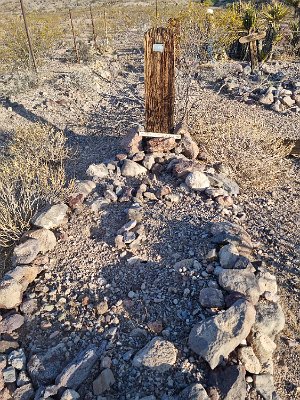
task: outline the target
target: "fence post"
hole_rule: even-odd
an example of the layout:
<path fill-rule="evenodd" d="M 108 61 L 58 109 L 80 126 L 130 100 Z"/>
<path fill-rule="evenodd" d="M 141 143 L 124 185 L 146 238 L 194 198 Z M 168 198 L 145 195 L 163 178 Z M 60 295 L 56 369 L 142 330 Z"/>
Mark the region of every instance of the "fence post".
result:
<path fill-rule="evenodd" d="M 104 9 L 104 20 L 105 34 L 106 46 L 110 45 L 109 44 L 108 35 L 108 33 L 107 18 L 106 9 Z"/>
<path fill-rule="evenodd" d="M 73 39 L 75 52 L 76 52 L 77 61 L 79 64 L 80 60 L 80 59 L 77 45 L 75 33 L 73 22 L 72 16 L 71 9 L 69 9 L 69 15 L 71 24 Z"/>
<path fill-rule="evenodd" d="M 32 45 L 28 28 L 26 16 L 25 9 L 23 4 L 23 0 L 20 0 L 21 9 L 23 17 L 26 32 L 29 48 L 29 49 L 33 64 L 35 72 L 38 73 L 36 61 L 33 50 Z"/>
<path fill-rule="evenodd" d="M 90 11 L 91 21 L 92 25 L 93 37 L 95 48 L 97 47 L 96 38 L 97 38 L 96 35 L 94 20 L 92 10 L 92 6 L 90 3 Z"/>
<path fill-rule="evenodd" d="M 174 126 L 175 83 L 174 41 L 174 36 L 171 29 L 159 27 L 160 28 L 151 28 L 145 35 L 145 109 L 146 131 L 151 132 L 172 133 Z"/>

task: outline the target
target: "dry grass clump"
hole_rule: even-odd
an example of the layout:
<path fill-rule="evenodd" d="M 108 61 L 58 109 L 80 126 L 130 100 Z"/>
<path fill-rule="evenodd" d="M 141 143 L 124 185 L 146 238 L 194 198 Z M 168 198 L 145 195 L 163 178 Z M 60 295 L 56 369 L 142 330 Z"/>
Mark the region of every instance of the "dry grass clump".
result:
<path fill-rule="evenodd" d="M 278 137 L 275 132 L 265 127 L 262 123 L 258 123 L 250 119 L 238 121 L 233 116 L 221 122 L 217 122 L 213 124 L 196 123 L 194 130 L 196 139 L 203 149 L 210 163 L 221 162 L 230 168 L 232 175 L 243 189 L 260 191 L 269 190 L 277 186 L 287 178 L 291 172 L 291 167 L 289 163 L 285 158 L 290 152 L 291 148 L 284 143 L 284 140 Z"/>
<path fill-rule="evenodd" d="M 47 202 L 51 202 L 64 199 L 66 192 L 65 188 L 66 178 L 64 168 L 64 161 L 68 156 L 68 151 L 66 147 L 66 139 L 61 132 L 56 132 L 48 126 L 35 124 L 29 127 L 17 129 L 5 152 L 0 155 L 0 247 L 7 247 L 15 241 L 19 239 L 20 235 L 29 227 L 29 222 L 35 212 Z"/>
<path fill-rule="evenodd" d="M 0 32 L 0 57 L 1 61 L 0 66 L 0 70 L 6 71 L 28 68 L 32 65 L 26 33 L 23 20 L 18 16 L 10 16 L 5 19 L 2 18 Z M 33 13 L 27 16 L 30 34 L 33 50 L 37 63 L 41 63 L 61 38 L 63 33 L 61 25 L 61 17 L 53 14 L 46 14 L 42 15 Z"/>

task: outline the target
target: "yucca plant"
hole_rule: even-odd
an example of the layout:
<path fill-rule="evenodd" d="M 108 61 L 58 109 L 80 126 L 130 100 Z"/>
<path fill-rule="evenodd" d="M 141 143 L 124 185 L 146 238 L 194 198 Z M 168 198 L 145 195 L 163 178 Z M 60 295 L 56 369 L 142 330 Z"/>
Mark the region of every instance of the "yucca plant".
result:
<path fill-rule="evenodd" d="M 272 57 L 274 46 L 280 39 L 280 28 L 281 24 L 284 20 L 288 12 L 288 8 L 283 4 L 279 2 L 275 1 L 274 2 L 265 6 L 262 11 L 262 16 L 263 20 L 267 23 L 267 33 L 265 41 L 263 48 L 263 54 L 265 59 L 269 59 Z"/>
<path fill-rule="evenodd" d="M 283 4 L 279 2 L 274 2 L 272 3 L 267 5 L 263 8 L 262 12 L 262 16 L 269 26 L 270 26 L 274 29 L 278 30 L 280 27 L 280 25 L 284 20 L 288 12 L 288 8 Z"/>
<path fill-rule="evenodd" d="M 294 50 L 294 53 L 298 55 L 300 54 L 300 23 L 295 21 L 290 24 L 290 29 L 292 34 L 291 43 L 292 46 Z"/>
<path fill-rule="evenodd" d="M 249 33 L 255 29 L 257 21 L 257 11 L 253 5 L 251 4 L 247 4 L 244 10 L 243 15 L 243 25 L 244 29 L 248 31 Z"/>

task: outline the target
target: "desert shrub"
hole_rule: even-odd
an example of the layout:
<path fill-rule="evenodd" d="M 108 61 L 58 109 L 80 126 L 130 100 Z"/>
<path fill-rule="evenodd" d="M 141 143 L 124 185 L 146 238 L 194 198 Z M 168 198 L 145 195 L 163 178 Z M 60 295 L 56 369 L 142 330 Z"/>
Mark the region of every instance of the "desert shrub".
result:
<path fill-rule="evenodd" d="M 2 67 L 5 70 L 9 69 L 13 70 L 21 68 L 27 68 L 31 66 L 32 61 L 30 56 L 28 43 L 24 23 L 21 17 L 12 16 L 1 23 L 0 36 L 0 40 L 1 44 L 0 49 L 0 56 Z M 27 18 L 33 50 L 37 62 L 39 65 L 42 61 L 49 53 L 63 33 L 59 22 L 59 18 L 54 15 L 45 15 L 29 14 Z"/>
<path fill-rule="evenodd" d="M 212 121 L 205 123 L 205 119 L 194 123 L 195 138 L 203 149 L 207 157 L 208 161 L 212 163 L 221 162 L 229 167 L 232 175 L 243 189 L 252 190 L 268 190 L 275 187 L 285 180 L 291 170 L 288 161 L 283 159 L 290 153 L 291 148 L 285 144 L 283 139 L 279 138 L 274 132 L 263 125 L 250 119 L 238 121 L 233 117 L 225 120 L 211 124 Z"/>
<path fill-rule="evenodd" d="M 62 133 L 58 132 L 47 126 L 35 124 L 25 128 L 20 128 L 15 131 L 5 150 L 0 156 L 0 247 L 7 247 L 13 242 L 19 239 L 20 235 L 29 227 L 29 221 L 37 210 L 46 203 L 50 203 L 58 200 L 62 200 L 67 193 L 65 188 L 66 180 L 64 168 L 64 161 L 68 155 L 68 150 L 66 147 L 66 139 Z"/>

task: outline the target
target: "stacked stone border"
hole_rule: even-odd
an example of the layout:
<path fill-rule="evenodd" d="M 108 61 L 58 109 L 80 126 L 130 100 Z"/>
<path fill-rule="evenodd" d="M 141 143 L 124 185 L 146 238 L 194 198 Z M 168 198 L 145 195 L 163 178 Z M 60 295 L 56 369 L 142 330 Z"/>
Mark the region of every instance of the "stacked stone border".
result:
<path fill-rule="evenodd" d="M 115 243 L 120 252 L 127 250 L 133 253 L 142 245 L 146 238 L 141 222 L 142 199 L 155 202 L 158 196 L 172 203 L 181 200 L 169 189 L 156 194 L 148 190 L 149 179 L 156 179 L 162 171 L 169 172 L 186 191 L 200 192 L 220 205 L 220 213 L 224 217 L 238 211 L 233 199 L 239 194 L 239 185 L 227 176 L 225 167 L 221 165 L 210 166 L 203 161 L 198 147 L 184 127 L 177 130 L 182 136 L 182 140 L 166 139 L 151 139 L 144 143 L 142 138 L 135 129 L 125 138 L 124 145 L 126 153 L 117 155 L 111 162 L 91 165 L 86 172 L 91 179 L 76 182 L 76 192 L 71 195 L 66 204 L 55 204 L 44 209 L 32 219 L 32 230 L 25 233 L 13 253 L 13 269 L 6 273 L 0 284 L 0 308 L 4 317 L 0 316 L 0 335 L 10 335 L 24 324 L 23 311 L 27 304 L 23 303 L 23 295 L 29 285 L 34 282 L 37 276 L 48 268 L 49 260 L 47 253 L 55 248 L 57 241 L 54 231 L 67 222 L 70 214 L 81 209 L 83 202 L 89 202 L 93 211 L 97 212 L 106 204 L 119 201 L 133 202 L 128 212 L 128 222 L 117 232 Z M 216 222 L 210 226 L 211 241 L 215 246 L 206 256 L 207 260 L 215 264 L 214 273 L 218 278 L 218 287 L 201 288 L 199 299 L 201 306 L 216 311 L 214 315 L 196 324 L 191 330 L 188 343 L 191 350 L 207 362 L 211 370 L 209 382 L 201 382 L 190 385 L 179 394 L 178 399 L 227 399 L 233 399 L 237 392 L 240 399 L 246 399 L 250 387 L 266 400 L 277 399 L 273 377 L 274 373 L 273 354 L 276 348 L 275 337 L 284 327 L 285 320 L 277 292 L 276 277 L 268 272 L 262 264 L 254 259 L 254 251 L 256 244 L 252 242 L 250 236 L 238 223 Z M 108 343 L 104 340 L 100 348 L 92 345 L 85 349 L 72 360 L 56 378 L 52 386 L 34 387 L 34 376 L 26 376 L 26 354 L 17 341 L 2 339 L 0 361 L 0 399 L 11 399 L 11 384 L 18 382 L 13 394 L 14 399 L 49 399 L 52 395 L 64 400 L 80 398 L 76 390 L 88 376 L 96 361 L 103 357 Z M 133 357 L 133 365 L 165 371 L 176 362 L 177 352 L 172 343 L 157 335 Z M 131 179 L 144 179 L 134 194 L 131 190 L 107 189 L 103 198 L 90 201 L 89 196 L 98 183 L 115 174 Z M 96 396 L 99 385 L 107 389 L 116 382 L 110 368 L 105 368 L 94 382 L 94 392 Z M 181 260 L 173 267 L 180 271 L 186 267 L 190 260 Z M 127 262 L 133 264 L 138 261 L 138 256 L 133 255 Z M 162 352 L 169 357 L 160 362 Z M 158 352 L 155 362 L 150 355 Z"/>

